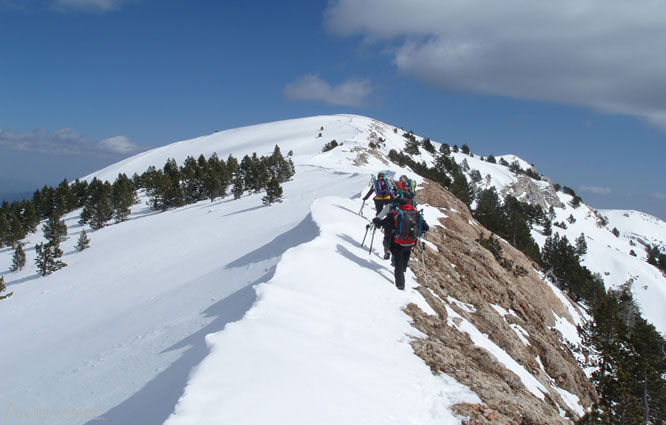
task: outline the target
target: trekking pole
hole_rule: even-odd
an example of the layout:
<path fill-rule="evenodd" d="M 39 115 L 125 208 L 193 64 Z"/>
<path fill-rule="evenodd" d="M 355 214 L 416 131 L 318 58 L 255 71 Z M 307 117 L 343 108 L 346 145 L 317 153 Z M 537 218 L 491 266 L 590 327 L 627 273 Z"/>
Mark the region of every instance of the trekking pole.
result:
<path fill-rule="evenodd" d="M 375 230 L 376 232 L 376 227 L 373 226 L 372 236 L 371 237 L 371 241 L 369 249 L 369 254 L 373 253 L 372 252 L 372 249 L 374 240 Z"/>
<path fill-rule="evenodd" d="M 364 199 L 361 207 L 361 208 L 359 212 L 359 215 L 363 216 L 361 215 L 363 215 L 362 212 L 366 201 Z"/>
<path fill-rule="evenodd" d="M 424 281 L 427 287 L 427 285 L 428 285 L 426 273 L 426 268 L 425 264 L 424 255 L 423 243 L 419 237 L 418 241 L 421 253 L 422 264 L 423 264 Z"/>
<path fill-rule="evenodd" d="M 369 231 L 370 227 L 373 227 L 373 225 L 369 224 L 365 226 L 366 229 L 364 237 L 363 236 L 362 246 L 364 246 L 364 243 L 368 233 L 368 229 Z"/>

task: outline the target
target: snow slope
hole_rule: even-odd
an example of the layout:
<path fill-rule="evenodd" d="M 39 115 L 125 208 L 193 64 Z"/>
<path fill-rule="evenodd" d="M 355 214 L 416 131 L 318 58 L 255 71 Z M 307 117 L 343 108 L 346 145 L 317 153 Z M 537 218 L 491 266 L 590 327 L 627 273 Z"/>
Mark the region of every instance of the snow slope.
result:
<path fill-rule="evenodd" d="M 82 228 L 78 223 L 78 210 L 65 217 L 70 237 L 63 245 L 67 267 L 43 279 L 36 274 L 34 244 L 42 240 L 41 233 L 28 236 L 26 269 L 10 274 L 11 251 L 0 249 L 0 271 L 14 295 L 0 304 L 3 344 L 10 349 L 0 350 L 0 423 L 81 424 L 102 416 L 107 424 L 161 424 L 177 409 L 168 423 L 224 423 L 218 415 L 237 423 L 249 418 L 274 423 L 275 415 L 286 415 L 295 423 L 321 422 L 330 417 L 357 423 L 459 423 L 447 409 L 453 402 L 474 400 L 474 395 L 445 377 L 434 377 L 409 347 L 409 338 L 415 334 L 401 308 L 410 301 L 428 308 L 414 291 L 400 293 L 390 286 L 390 265 L 358 247 L 366 222 L 357 215 L 370 175 L 387 168 L 399 174 L 410 173 L 362 150 L 371 141 L 385 140 L 382 152 L 405 147 L 401 130 L 368 118 L 346 114 L 291 120 L 231 130 L 150 150 L 85 177 L 112 180 L 121 172 L 131 175 L 174 158 L 181 164 L 188 155 L 242 156 L 253 152 L 267 156 L 277 143 L 284 154 L 292 150 L 297 175 L 284 185 L 284 203 L 263 207 L 260 194 L 247 194 L 238 200 L 205 201 L 159 214 L 149 210 L 144 196 L 127 222 L 90 232 L 91 248 L 78 254 L 73 248 Z M 658 305 L 666 300 L 664 280 L 639 257 L 628 257 L 628 238 L 615 238 L 607 228 L 596 228 L 594 214 L 588 207 L 558 211 L 558 221 L 573 213 L 581 227 L 569 226 L 570 241 L 583 230 L 591 242 L 586 263 L 594 271 L 609 269 L 608 283 L 619 286 L 633 272 L 638 278 L 634 288 L 645 315 L 664 332 L 666 325 Z M 516 180 L 508 168 L 458 153 L 454 157 L 490 176 L 486 184 L 503 188 Z M 322 154 L 321 147 L 333 138 L 344 145 Z M 424 151 L 417 159 L 431 164 L 434 158 Z M 434 223 L 438 211 L 427 209 L 427 219 Z M 297 418 L 288 411 L 291 406 L 303 414 Z M 627 227 L 616 225 L 624 235 Z"/>
<path fill-rule="evenodd" d="M 331 116 L 281 122 L 217 133 L 206 137 L 162 147 L 116 164 L 90 176 L 113 180 L 118 173 L 144 172 L 150 165 L 161 167 L 167 158 L 175 158 L 181 163 L 186 156 L 217 152 L 220 157 L 271 153 L 277 142 L 285 153 L 293 151 L 297 172 L 293 181 L 283 184 L 285 201 L 267 208 L 261 204 L 261 194 L 247 195 L 236 201 L 227 198 L 211 203 L 207 201 L 158 214 L 147 209 L 145 196 L 134 208 L 129 221 L 90 232 L 91 248 L 78 254 L 73 248 L 82 228 L 78 223 L 78 210 L 65 217 L 70 237 L 62 245 L 68 267 L 42 279 L 36 274 L 34 244 L 42 241 L 41 232 L 27 237 L 27 266 L 20 272 L 10 273 L 11 253 L 7 247 L 0 252 L 0 271 L 14 295 L 0 304 L 0 322 L 13 324 L 2 328 L 3 343 L 12 349 L 0 351 L 0 418 L 9 424 L 29 416 L 32 423 L 84 423 L 102 415 L 107 423 L 134 424 L 162 423 L 173 410 L 193 367 L 207 355 L 204 335 L 222 330 L 228 323 L 239 320 L 256 299 L 252 286 L 270 280 L 284 251 L 317 237 L 318 230 L 308 213 L 313 200 L 329 194 L 347 199 L 366 190 L 370 174 L 387 167 L 385 161 L 371 156 L 355 166 L 354 146 L 365 146 L 372 132 L 383 131 L 387 138 L 401 139 L 390 127 L 367 118 L 352 116 Z M 345 145 L 327 153 L 321 153 L 322 145 L 334 138 Z"/>
<path fill-rule="evenodd" d="M 312 241 L 291 249 L 284 254 L 271 281 L 257 286 L 258 300 L 241 321 L 231 324 L 222 332 L 206 337 L 212 352 L 198 368 L 167 425 L 235 423 L 240 424 L 281 423 L 302 424 L 329 424 L 352 423 L 375 424 L 450 424 L 459 422 L 446 408 L 460 401 L 479 402 L 475 394 L 445 375 L 435 376 L 421 359 L 415 356 L 409 343 L 411 335 L 418 336 L 419 332 L 410 326 L 408 316 L 400 309 L 408 302 L 414 302 L 431 312 L 417 291 L 398 292 L 393 285 L 393 277 L 384 260 L 375 255 L 370 256 L 360 243 L 366 221 L 354 213 L 359 207 L 359 201 L 331 197 L 316 200 L 312 206 L 312 218 L 320 230 L 319 236 Z M 408 279 L 408 286 L 416 285 L 412 279 Z M 252 408 L 258 402 L 262 408 Z"/>

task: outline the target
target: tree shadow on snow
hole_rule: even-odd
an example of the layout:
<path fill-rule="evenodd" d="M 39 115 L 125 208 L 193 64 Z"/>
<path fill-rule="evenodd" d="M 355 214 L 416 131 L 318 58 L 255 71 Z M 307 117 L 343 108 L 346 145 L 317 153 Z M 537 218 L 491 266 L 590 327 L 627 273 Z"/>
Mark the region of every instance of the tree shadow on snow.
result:
<path fill-rule="evenodd" d="M 18 279 L 12 281 L 8 281 L 6 284 L 7 287 L 29 281 L 40 278 L 42 276 L 39 274 L 34 274 L 29 276 L 28 276 Z M 10 271 L 9 270 L 5 273 L 9 273 Z M 5 274 L 1 273 L 0 274 Z"/>
<path fill-rule="evenodd" d="M 243 210 L 237 211 L 227 214 L 223 215 L 222 217 L 232 216 L 233 215 L 240 214 L 255 210 L 267 207 L 267 206 L 262 204 L 262 205 L 251 207 Z"/>

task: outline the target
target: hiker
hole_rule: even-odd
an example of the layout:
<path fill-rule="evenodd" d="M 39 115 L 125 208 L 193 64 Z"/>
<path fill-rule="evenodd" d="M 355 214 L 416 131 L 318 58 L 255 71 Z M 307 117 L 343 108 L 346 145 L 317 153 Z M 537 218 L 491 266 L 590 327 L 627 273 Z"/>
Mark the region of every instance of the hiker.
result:
<path fill-rule="evenodd" d="M 394 270 L 395 284 L 399 290 L 404 290 L 405 286 L 404 274 L 406 271 L 413 246 L 418 242 L 421 235 L 429 230 L 429 226 L 423 219 L 422 214 L 414 208 L 413 199 L 403 198 L 399 198 L 397 206 L 390 204 L 385 207 L 372 221 L 377 226 L 382 226 L 389 237 L 389 250 L 392 257 L 392 264 L 395 268 Z"/>
<path fill-rule="evenodd" d="M 399 193 L 396 194 L 396 196 L 405 197 L 413 200 L 415 194 L 416 188 L 416 183 L 414 180 L 410 179 L 405 175 L 402 175 L 396 183 L 397 188 Z"/>
<path fill-rule="evenodd" d="M 392 198 L 392 192 L 383 172 L 379 172 L 376 180 L 374 185 L 370 189 L 367 194 L 363 197 L 363 201 L 367 200 L 374 191 L 376 194 L 374 198 L 374 201 L 377 214 L 379 214 L 383 208 L 386 204 L 391 202 Z"/>

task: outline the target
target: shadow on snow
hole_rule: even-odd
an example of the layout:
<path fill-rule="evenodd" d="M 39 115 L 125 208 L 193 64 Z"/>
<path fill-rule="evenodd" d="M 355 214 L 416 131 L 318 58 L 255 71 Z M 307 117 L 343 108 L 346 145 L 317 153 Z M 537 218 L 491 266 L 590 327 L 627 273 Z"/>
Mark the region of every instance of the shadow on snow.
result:
<path fill-rule="evenodd" d="M 163 351 L 163 353 L 190 346 L 182 356 L 149 382 L 144 387 L 129 398 L 85 425 L 96 425 L 103 423 L 109 425 L 127 425 L 131 424 L 152 425 L 162 424 L 173 411 L 184 390 L 191 372 L 209 353 L 205 340 L 206 335 L 222 331 L 227 324 L 240 320 L 256 301 L 255 285 L 267 282 L 273 277 L 277 266 L 274 264 L 265 274 L 229 296 L 208 307 L 202 314 L 207 317 L 214 317 L 211 323 Z M 241 267 L 279 257 L 290 248 L 312 240 L 320 233 L 310 214 L 295 227 L 277 237 L 265 245 L 239 258 L 227 265 L 225 269 Z"/>

